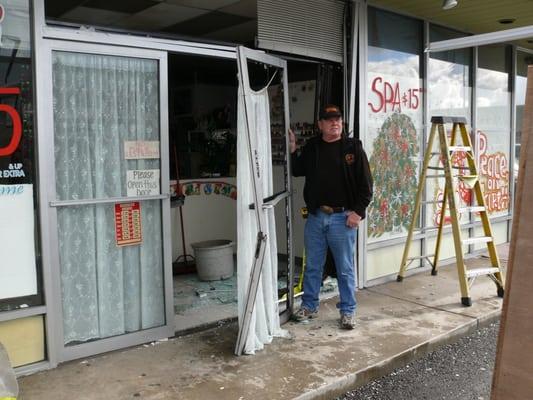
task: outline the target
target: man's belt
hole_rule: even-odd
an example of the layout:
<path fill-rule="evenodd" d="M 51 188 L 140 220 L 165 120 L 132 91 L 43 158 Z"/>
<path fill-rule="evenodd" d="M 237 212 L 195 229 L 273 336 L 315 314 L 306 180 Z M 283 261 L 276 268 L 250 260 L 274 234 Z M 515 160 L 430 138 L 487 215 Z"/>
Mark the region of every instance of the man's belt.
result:
<path fill-rule="evenodd" d="M 319 208 L 321 211 L 327 214 L 340 213 L 345 211 L 346 209 L 343 207 L 332 207 L 325 205 L 321 205 Z"/>

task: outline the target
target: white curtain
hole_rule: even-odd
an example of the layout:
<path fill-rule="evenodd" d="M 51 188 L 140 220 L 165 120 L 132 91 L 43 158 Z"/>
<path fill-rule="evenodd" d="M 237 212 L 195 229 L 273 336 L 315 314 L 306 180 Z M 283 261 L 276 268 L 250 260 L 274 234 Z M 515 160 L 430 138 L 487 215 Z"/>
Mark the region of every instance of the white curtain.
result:
<path fill-rule="evenodd" d="M 252 174 L 246 137 L 247 133 L 244 109 L 244 99 L 239 88 L 237 153 L 238 157 L 237 168 L 237 229 L 238 246 L 237 253 L 238 295 L 238 307 L 239 325 L 241 326 L 244 313 L 245 298 L 255 253 L 258 228 L 255 211 L 249 209 L 249 204 L 254 203 L 252 181 Z M 278 336 L 287 337 L 288 333 L 280 328 L 279 314 L 277 301 L 278 297 L 278 265 L 274 208 L 266 209 L 266 225 L 263 232 L 267 234 L 267 242 L 262 272 L 258 288 L 257 297 L 244 350 L 244 354 L 253 354 L 272 341 L 273 337 Z M 259 167 L 262 173 L 261 181 L 263 198 L 273 195 L 272 164 L 270 130 L 270 117 L 268 93 L 266 88 L 258 92 L 247 93 L 253 106 L 247 112 L 252 125 L 250 131 L 252 147 L 257 150 Z"/>
<path fill-rule="evenodd" d="M 126 196 L 126 171 L 136 169 L 160 169 L 159 159 L 129 160 L 124 159 L 124 140 L 159 140 L 159 104 L 158 61 L 121 57 L 63 52 L 53 52 L 53 87 L 56 187 L 57 199 L 62 200 L 106 198 Z M 63 310 L 64 344 L 74 344 L 162 325 L 165 321 L 164 304 L 161 218 L 160 201 L 141 201 L 142 245 L 119 247 L 115 244 L 114 204 L 107 204 L 60 207 L 57 212 Z"/>

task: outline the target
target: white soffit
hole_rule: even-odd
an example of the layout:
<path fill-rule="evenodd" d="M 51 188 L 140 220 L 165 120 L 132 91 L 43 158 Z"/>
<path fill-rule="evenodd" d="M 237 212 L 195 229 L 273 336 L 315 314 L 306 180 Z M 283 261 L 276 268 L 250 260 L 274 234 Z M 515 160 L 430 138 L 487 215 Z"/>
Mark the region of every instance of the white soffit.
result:
<path fill-rule="evenodd" d="M 475 35 L 460 38 L 441 41 L 431 42 L 426 50 L 428 52 L 433 52 L 444 51 L 463 48 L 479 46 L 498 43 L 507 42 L 523 39 L 533 38 L 533 25 L 529 26 L 505 30 L 494 32 Z"/>
<path fill-rule="evenodd" d="M 158 30 L 196 17 L 209 12 L 208 10 L 164 3 L 159 4 L 123 19 L 117 24 L 121 27 L 133 29 L 140 29 L 148 31 Z"/>

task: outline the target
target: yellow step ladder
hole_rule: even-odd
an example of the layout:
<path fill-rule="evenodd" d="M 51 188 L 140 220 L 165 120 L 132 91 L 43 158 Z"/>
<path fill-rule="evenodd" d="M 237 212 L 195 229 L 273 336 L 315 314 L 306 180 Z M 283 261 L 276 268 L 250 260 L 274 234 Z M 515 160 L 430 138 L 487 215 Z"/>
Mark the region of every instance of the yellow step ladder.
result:
<path fill-rule="evenodd" d="M 440 248 L 447 204 L 448 203 L 455 249 L 457 269 L 461 292 L 461 301 L 464 306 L 471 306 L 470 288 L 476 277 L 486 275 L 494 281 L 497 287 L 497 295 L 502 298 L 504 294 L 504 278 L 494 241 L 492 230 L 478 176 L 477 168 L 471 140 L 466 128 L 466 119 L 461 117 L 431 117 L 432 124 L 430 134 L 421 172 L 415 204 L 404 250 L 399 273 L 397 277 L 398 282 L 402 282 L 406 270 L 412 261 L 424 259 L 428 261 L 432 267 L 432 276 L 437 274 Z M 437 238 L 434 254 L 410 257 L 409 252 L 412 239 L 418 220 L 423 192 L 428 178 L 445 178 L 445 185 L 441 211 L 437 231 Z M 490 267 L 466 269 L 462 245 L 470 245 L 476 243 L 486 243 L 491 263 Z M 462 239 L 458 216 L 461 212 L 474 212 L 479 213 L 483 228 L 484 236 Z M 461 208 L 457 207 L 455 184 L 457 180 L 463 181 L 464 185 L 474 192 L 476 205 Z M 468 166 L 462 167 L 452 165 L 452 154 L 459 152 L 465 153 Z M 430 166 L 430 161 L 435 156 L 439 156 L 443 166 Z M 445 129 L 445 124 L 453 124 L 450 143 Z M 439 151 L 433 151 L 433 145 L 438 134 Z M 440 171 L 440 173 L 428 174 L 428 170 Z M 462 144 L 458 146 L 457 141 L 458 135 L 462 140 Z M 454 174 L 462 169 L 464 174 Z M 436 203 L 432 201 L 424 203 Z"/>

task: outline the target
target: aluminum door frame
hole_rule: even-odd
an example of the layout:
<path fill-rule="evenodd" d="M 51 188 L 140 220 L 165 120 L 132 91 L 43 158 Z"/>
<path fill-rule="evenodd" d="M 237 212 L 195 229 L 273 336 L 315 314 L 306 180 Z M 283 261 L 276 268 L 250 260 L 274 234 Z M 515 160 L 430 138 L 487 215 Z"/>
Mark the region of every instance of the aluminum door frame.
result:
<path fill-rule="evenodd" d="M 244 316 L 239 325 L 239 331 L 235 351 L 236 355 L 242 355 L 250 326 L 250 321 L 256 299 L 258 285 L 261 272 L 267 238 L 262 230 L 265 225 L 265 217 L 263 209 L 273 207 L 277 201 L 284 198 L 286 206 L 287 237 L 288 283 L 287 308 L 280 315 L 280 322 L 285 323 L 293 312 L 294 300 L 294 264 L 292 248 L 292 189 L 288 131 L 289 126 L 287 61 L 257 50 L 253 50 L 239 45 L 237 49 L 237 59 L 240 88 L 244 97 L 244 108 L 247 133 L 251 130 L 247 110 L 252 108 L 249 97 L 253 91 L 250 86 L 249 75 L 247 64 L 248 60 L 278 68 L 282 71 L 282 82 L 284 107 L 285 141 L 287 152 L 285 159 L 285 191 L 270 202 L 262 197 L 260 186 L 263 174 L 259 170 L 257 164 L 253 162 L 251 142 L 249 133 L 246 137 L 250 155 L 249 160 L 253 176 L 252 183 L 254 195 L 254 207 L 258 224 L 258 233 L 257 245 L 249 283 L 245 297 Z"/>
<path fill-rule="evenodd" d="M 38 135 L 40 202 L 42 224 L 41 228 L 43 236 L 47 237 L 47 251 L 43 254 L 44 275 L 48 282 L 46 325 L 47 333 L 48 354 L 51 366 L 55 366 L 59 362 L 72 360 L 168 337 L 174 336 L 174 325 L 170 223 L 169 167 L 168 142 L 168 99 L 167 52 L 69 41 L 44 39 L 40 42 L 39 55 L 39 67 L 37 71 L 37 99 L 38 111 L 37 115 Z M 52 53 L 55 51 L 74 53 L 106 55 L 157 60 L 159 72 L 159 102 L 161 194 L 156 196 L 112 198 L 106 199 L 90 199 L 86 201 L 56 201 L 55 185 L 54 132 L 53 110 Z M 63 316 L 58 242 L 57 208 L 63 206 L 138 201 L 159 200 L 162 206 L 161 215 L 162 223 L 165 324 L 161 326 L 71 346 L 64 346 Z"/>

